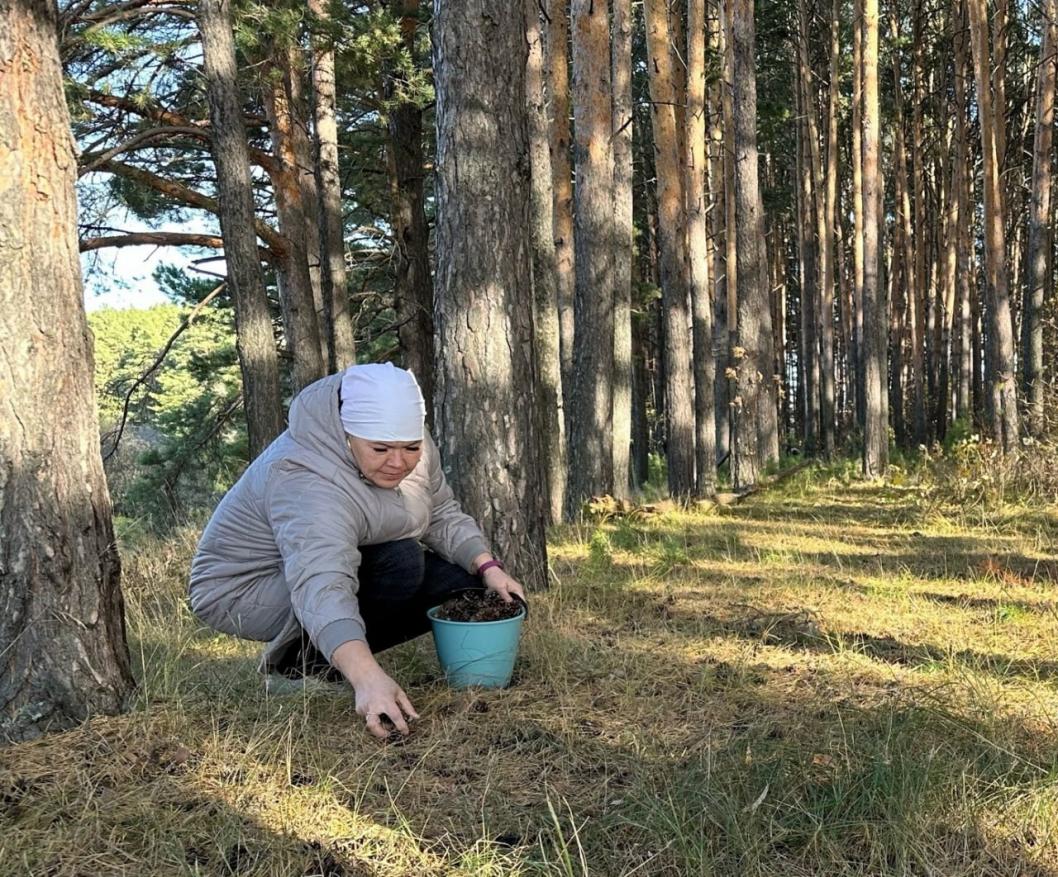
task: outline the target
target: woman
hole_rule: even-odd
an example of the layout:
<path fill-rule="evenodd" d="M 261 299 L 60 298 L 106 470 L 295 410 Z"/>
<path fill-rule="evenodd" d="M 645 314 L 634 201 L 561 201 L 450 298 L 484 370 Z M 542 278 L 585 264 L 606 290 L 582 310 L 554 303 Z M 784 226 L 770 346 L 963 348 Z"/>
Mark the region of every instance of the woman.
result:
<path fill-rule="evenodd" d="M 218 505 L 200 540 L 192 565 L 189 593 L 192 611 L 211 628 L 267 643 L 261 661 L 262 672 L 289 678 L 340 673 L 355 689 L 356 709 L 373 735 L 386 737 L 383 716 L 402 734 L 408 734 L 407 719 L 419 718 L 405 692 L 379 666 L 372 654 L 428 631 L 427 609 L 459 591 L 485 587 L 508 601 L 525 596 L 522 588 L 492 555 L 478 525 L 461 510 L 444 478 L 437 448 L 424 429 L 425 404 L 413 374 L 387 363 L 355 366 L 305 387 L 290 408 L 289 427 L 251 465 Z"/>

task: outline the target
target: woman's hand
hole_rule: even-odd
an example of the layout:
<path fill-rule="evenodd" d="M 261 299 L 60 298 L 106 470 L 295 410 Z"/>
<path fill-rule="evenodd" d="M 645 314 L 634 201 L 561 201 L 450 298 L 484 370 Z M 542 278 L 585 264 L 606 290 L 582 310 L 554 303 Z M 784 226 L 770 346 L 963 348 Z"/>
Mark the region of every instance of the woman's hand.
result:
<path fill-rule="evenodd" d="M 493 566 L 486 570 L 482 577 L 487 590 L 494 591 L 506 602 L 511 602 L 515 597 L 519 598 L 522 602 L 526 602 L 522 585 L 514 579 L 498 566 Z"/>
<path fill-rule="evenodd" d="M 355 692 L 356 712 L 365 718 L 367 729 L 375 736 L 382 739 L 387 738 L 393 729 L 386 728 L 382 721 L 383 715 L 391 722 L 394 729 L 403 735 L 410 734 L 407 719 L 415 720 L 419 717 L 407 696 L 396 682 L 378 665 L 365 642 L 356 640 L 344 643 L 337 648 L 331 658 L 332 663 L 345 675 Z"/>

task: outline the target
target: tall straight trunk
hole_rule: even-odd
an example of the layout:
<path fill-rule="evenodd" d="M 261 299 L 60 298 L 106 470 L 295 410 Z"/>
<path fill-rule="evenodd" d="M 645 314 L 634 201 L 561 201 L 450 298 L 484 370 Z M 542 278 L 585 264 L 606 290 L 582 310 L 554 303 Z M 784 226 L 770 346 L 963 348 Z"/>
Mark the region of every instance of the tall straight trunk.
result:
<path fill-rule="evenodd" d="M 553 177 L 553 219 L 557 272 L 557 287 L 560 327 L 560 346 L 564 410 L 569 413 L 573 380 L 575 318 L 574 314 L 575 268 L 572 168 L 570 156 L 571 141 L 569 63 L 569 0 L 549 0 L 550 23 L 547 38 L 547 87 L 551 103 L 551 162 Z"/>
<path fill-rule="evenodd" d="M 801 241 L 800 354 L 803 365 L 803 410 L 805 450 L 811 455 L 819 450 L 820 400 L 820 360 L 818 344 L 817 308 L 819 279 L 817 256 L 821 254 L 811 230 L 819 231 L 816 219 L 819 203 L 817 198 L 810 144 L 813 135 L 808 119 L 811 111 L 808 107 L 809 96 L 806 84 L 808 73 L 803 57 L 799 54 L 800 60 L 797 72 L 798 89 L 797 94 L 802 122 L 798 127 L 799 153 L 797 159 L 801 200 L 800 229 Z"/>
<path fill-rule="evenodd" d="M 894 103 L 894 151 L 893 162 L 895 166 L 895 217 L 893 235 L 893 256 L 891 330 L 892 371 L 891 386 L 891 415 L 896 436 L 901 445 L 907 445 L 911 437 L 908 430 L 906 414 L 908 363 L 905 359 L 905 343 L 916 335 L 914 303 L 919 295 L 914 267 L 914 232 L 905 140 L 905 119 L 899 53 L 893 53 Z M 894 43 L 899 41 L 898 18 L 893 13 L 891 23 Z"/>
<path fill-rule="evenodd" d="M 728 376 L 734 365 L 732 354 L 736 344 L 738 280 L 736 220 L 735 167 L 733 143 L 734 113 L 732 94 L 734 87 L 734 68 L 733 45 L 731 39 L 732 0 L 718 0 L 718 8 L 722 17 L 723 72 L 721 90 L 721 106 L 723 119 L 724 147 L 725 258 L 724 300 L 717 303 L 716 312 L 717 320 L 727 331 L 716 360 L 720 391 L 717 396 L 717 410 L 723 414 L 718 420 L 718 449 L 721 457 L 732 458 L 733 422 L 732 403 L 736 394 L 734 381 Z"/>
<path fill-rule="evenodd" d="M 912 164 L 911 187 L 914 229 L 913 246 L 913 265 L 908 266 L 914 275 L 914 286 L 908 290 L 912 297 L 909 303 L 911 322 L 912 412 L 913 439 L 916 446 L 926 444 L 928 438 L 927 397 L 925 391 L 925 373 L 926 301 L 930 297 L 926 258 L 928 233 L 926 218 L 927 195 L 925 189 L 923 152 L 925 147 L 922 111 L 923 93 L 923 56 L 925 40 L 923 36 L 923 13 L 921 0 L 915 0 L 913 40 L 911 158 Z"/>
<path fill-rule="evenodd" d="M 863 348 L 864 343 L 863 298 L 864 270 L 864 245 L 862 119 L 863 87 L 863 29 L 854 7 L 853 18 L 853 37 L 854 43 L 853 62 L 852 119 L 851 146 L 853 226 L 853 265 L 854 359 L 856 394 L 856 423 L 862 432 L 865 419 L 864 396 L 864 371 Z"/>
<path fill-rule="evenodd" d="M 660 237 L 662 304 L 664 315 L 664 355 L 666 411 L 666 451 L 669 489 L 674 498 L 688 497 L 694 493 L 694 416 L 687 294 L 683 270 L 683 200 L 678 141 L 674 106 L 677 90 L 671 52 L 667 3 L 662 0 L 647 0 L 645 7 L 647 38 L 648 75 L 651 95 Z"/>
<path fill-rule="evenodd" d="M 242 102 L 238 87 L 230 0 L 201 0 L 197 17 L 202 40 L 203 66 L 209 103 L 212 134 L 211 147 L 216 168 L 220 219 L 229 286 L 235 306 L 236 338 L 241 373 L 251 459 L 257 456 L 283 429 L 277 356 L 263 270 L 258 253 L 254 225 L 255 220 L 246 132 L 242 115 Z"/>
<path fill-rule="evenodd" d="M 968 127 L 965 81 L 969 74 L 966 51 L 966 23 L 965 2 L 959 2 L 956 6 L 957 13 L 953 25 L 955 68 L 954 82 L 955 114 L 954 138 L 955 146 L 953 160 L 956 174 L 953 185 L 959 216 L 963 218 L 955 227 L 958 329 L 958 376 L 956 388 L 956 416 L 964 420 L 971 420 L 973 412 L 973 326 L 971 306 L 971 252 L 970 231 L 972 224 L 969 172 Z"/>
<path fill-rule="evenodd" d="M 613 160 L 611 141 L 610 31 L 606 4 L 587 0 L 574 0 L 571 9 L 573 72 L 576 188 L 575 193 L 575 315 L 573 392 L 568 406 L 569 466 L 566 513 L 575 516 L 587 498 L 613 491 L 612 415 L 613 411 L 614 265 Z"/>
<path fill-rule="evenodd" d="M 935 436 L 943 440 L 950 422 L 952 376 L 952 331 L 956 306 L 957 272 L 957 228 L 960 221 L 959 202 L 956 192 L 956 176 L 962 171 L 955 165 L 954 158 L 948 162 L 949 166 L 945 188 L 939 203 L 944 204 L 941 239 L 943 245 L 940 288 L 942 297 L 940 342 L 934 355 L 939 362 L 938 386 L 934 406 Z M 947 124 L 943 154 L 955 157 L 954 142 L 956 125 Z M 946 106 L 946 98 L 940 98 L 938 109 Z M 941 179 L 944 171 L 942 166 L 937 172 L 937 180 Z M 938 164 L 943 164 L 943 160 L 938 155 Z"/>
<path fill-rule="evenodd" d="M 134 686 L 125 632 L 119 561 L 112 524 L 112 510 L 100 454 L 91 337 L 85 318 L 77 236 L 76 157 L 65 98 L 56 29 L 56 7 L 40 0 L 0 0 L 0 68 L 5 74 L 0 93 L 0 257 L 0 356 L 5 375 L 0 384 L 0 458 L 3 472 L 0 499 L 0 745 L 71 727 L 92 716 L 122 712 Z"/>
<path fill-rule="evenodd" d="M 437 0 L 434 5 L 433 66 L 437 103 L 437 274 L 436 319 L 439 340 L 436 414 L 448 476 L 465 510 L 479 522 L 491 546 L 528 587 L 547 587 L 546 484 L 538 458 L 539 445 L 533 348 L 528 141 L 525 86 L 526 46 L 524 16 L 509 16 L 509 4 L 500 0 Z"/>
<path fill-rule="evenodd" d="M 297 73 L 291 68 L 288 50 L 277 44 L 273 44 L 273 52 L 265 84 L 265 106 L 276 163 L 271 175 L 275 197 L 279 231 L 288 242 L 288 249 L 278 268 L 280 294 L 287 345 L 293 360 L 293 379 L 295 390 L 299 390 L 323 376 L 325 371 L 320 343 L 320 336 L 308 263 L 306 211 L 295 147 L 294 121 L 291 103 L 291 77 Z"/>
<path fill-rule="evenodd" d="M 765 467 L 778 458 L 778 439 L 773 371 L 772 333 L 766 263 L 762 258 L 764 233 L 759 184 L 756 133 L 755 35 L 753 0 L 733 0 L 730 36 L 734 57 L 733 100 L 734 115 L 735 191 L 737 212 L 738 276 L 738 350 L 735 362 L 738 397 L 734 406 L 735 417 L 732 483 L 738 491 L 756 484 Z"/>
<path fill-rule="evenodd" d="M 1030 432 L 1038 435 L 1043 426 L 1044 406 L 1043 361 L 1043 332 L 1042 317 L 1045 295 L 1050 283 L 1052 242 L 1050 229 L 1054 115 L 1055 105 L 1055 50 L 1058 43 L 1058 0 L 1044 0 L 1042 35 L 1037 82 L 1031 204 L 1022 311 L 1022 391 L 1026 402 L 1027 426 Z"/>
<path fill-rule="evenodd" d="M 388 153 L 391 190 L 391 218 L 394 241 L 395 299 L 399 341 L 405 366 L 416 375 L 431 417 L 434 411 L 434 369 L 433 282 L 431 276 L 429 250 L 429 230 L 425 212 L 422 108 L 410 100 L 402 98 L 388 112 Z M 414 58 L 419 0 L 396 0 L 401 18 L 402 37 L 405 50 Z M 386 79 L 386 90 L 390 99 L 394 97 L 399 85 L 390 73 Z"/>
<path fill-rule="evenodd" d="M 839 60 L 840 0 L 833 0 L 830 27 L 829 81 L 828 94 L 825 213 L 824 238 L 821 245 L 827 254 L 826 270 L 821 289 L 820 304 L 822 312 L 821 329 L 822 396 L 821 413 L 824 451 L 828 458 L 833 455 L 835 444 L 835 384 L 836 364 L 834 350 L 834 308 L 841 275 L 835 270 L 838 183 L 838 104 L 840 99 Z"/>
<path fill-rule="evenodd" d="M 709 128 L 709 188 L 713 198 L 711 208 L 711 235 L 710 246 L 712 262 L 711 274 L 714 288 L 711 292 L 713 307 L 713 337 L 712 358 L 714 366 L 714 453 L 718 462 L 728 453 L 729 418 L 726 368 L 728 361 L 727 351 L 729 346 L 726 301 L 726 246 L 724 242 L 727 217 L 726 210 L 725 181 L 726 153 L 724 137 L 723 93 L 726 88 L 725 74 L 711 79 L 707 85 Z M 713 59 L 724 58 L 723 32 L 718 15 L 709 15 L 707 19 L 709 54 Z"/>
<path fill-rule="evenodd" d="M 992 401 L 992 427 L 994 438 L 1007 453 L 1016 449 L 1018 438 L 1018 419 L 1012 320 L 1009 299 L 1008 273 L 1005 258 L 1005 237 L 1001 173 L 1002 157 L 997 129 L 1003 127 L 1003 104 L 999 103 L 1000 94 L 995 94 L 995 102 L 989 79 L 990 59 L 986 0 L 968 0 L 971 41 L 977 90 L 983 161 L 983 174 L 985 233 L 985 252 L 990 345 L 992 350 L 988 379 Z M 1002 69 L 996 71 L 993 82 L 1003 83 Z"/>
<path fill-rule="evenodd" d="M 340 371 L 356 362 L 354 332 L 350 311 L 346 275 L 341 183 L 339 170 L 334 47 L 329 38 L 321 34 L 315 34 L 312 39 L 312 77 L 315 130 L 316 174 L 319 197 L 319 217 L 321 260 L 320 286 L 323 305 L 323 321 L 321 329 L 327 344 L 327 367 L 330 372 Z M 325 28 L 330 16 L 326 0 L 309 0 L 309 9 Z"/>
<path fill-rule="evenodd" d="M 614 166 L 614 267 L 615 287 L 614 310 L 613 469 L 614 496 L 627 497 L 630 484 L 629 465 L 632 424 L 632 263 L 634 243 L 633 204 L 633 151 L 632 40 L 633 25 L 631 0 L 613 0 L 612 80 L 613 84 L 612 119 Z"/>
<path fill-rule="evenodd" d="M 883 477 L 888 466 L 888 430 L 886 404 L 886 336 L 885 299 L 879 280 L 879 234 L 881 218 L 880 133 L 878 71 L 879 27 L 878 0 L 856 0 L 862 10 L 863 42 L 863 125 L 864 277 L 863 294 L 865 405 L 863 472 L 867 478 Z"/>
<path fill-rule="evenodd" d="M 565 436 L 561 390 L 561 373 L 557 286 L 557 271 L 553 230 L 552 193 L 552 175 L 549 151 L 549 132 L 544 85 L 543 47 L 538 0 L 524 0 L 528 50 L 525 80 L 528 117 L 529 154 L 531 169 L 530 205 L 533 264 L 534 342 L 537 369 L 541 453 L 547 481 L 550 523 L 558 523 L 563 515 L 566 477 Z M 630 401 L 627 407 L 630 418 Z"/>
<path fill-rule="evenodd" d="M 687 85 L 687 116 L 688 161 L 685 168 L 685 195 L 687 203 L 687 241 L 693 324 L 695 407 L 695 493 L 702 497 L 715 493 L 715 363 L 713 356 L 712 286 L 710 272 L 706 138 L 706 17 L 705 0 L 688 0 Z"/>

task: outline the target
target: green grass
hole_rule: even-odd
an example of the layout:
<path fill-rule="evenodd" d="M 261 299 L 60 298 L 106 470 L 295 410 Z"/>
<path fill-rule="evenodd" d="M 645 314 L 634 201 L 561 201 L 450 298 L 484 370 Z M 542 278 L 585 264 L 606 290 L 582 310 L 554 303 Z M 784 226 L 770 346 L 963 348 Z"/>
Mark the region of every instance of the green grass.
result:
<path fill-rule="evenodd" d="M 132 650 L 141 682 L 135 709 L 123 718 L 95 719 L 76 731 L 0 751 L 0 874 L 368 875 L 880 875 L 1058 875 L 1058 516 L 1053 508 L 966 508 L 946 504 L 913 483 L 865 486 L 840 466 L 803 472 L 735 507 L 615 517 L 556 530 L 550 548 L 555 586 L 534 598 L 514 686 L 502 692 L 454 692 L 443 686 L 428 639 L 381 656 L 424 716 L 405 746 L 375 744 L 343 697 L 266 698 L 254 670 L 255 646 L 202 630 L 181 599 L 194 533 L 125 551 L 125 584 Z"/>

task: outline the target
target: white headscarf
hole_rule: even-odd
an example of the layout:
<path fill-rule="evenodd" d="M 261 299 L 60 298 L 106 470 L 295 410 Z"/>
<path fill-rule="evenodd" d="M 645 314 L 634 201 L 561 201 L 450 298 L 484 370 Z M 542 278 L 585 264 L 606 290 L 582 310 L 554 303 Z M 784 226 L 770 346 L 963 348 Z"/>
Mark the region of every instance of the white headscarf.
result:
<path fill-rule="evenodd" d="M 373 441 L 413 442 L 423 440 L 424 433 L 425 404 L 419 387 L 413 374 L 390 363 L 379 363 L 350 366 L 342 377 L 340 415 L 346 434 Z"/>

